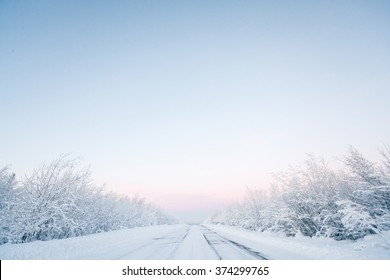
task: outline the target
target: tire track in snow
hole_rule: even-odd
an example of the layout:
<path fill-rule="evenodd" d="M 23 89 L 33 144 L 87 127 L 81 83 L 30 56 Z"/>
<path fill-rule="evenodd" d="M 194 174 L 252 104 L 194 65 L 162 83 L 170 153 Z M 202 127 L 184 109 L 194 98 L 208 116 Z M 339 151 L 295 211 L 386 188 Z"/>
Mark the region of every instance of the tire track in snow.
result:
<path fill-rule="evenodd" d="M 119 259 L 123 259 L 127 256 L 130 256 L 139 251 L 143 250 L 148 247 L 152 247 L 156 245 L 158 242 L 171 239 L 176 237 L 178 235 L 176 230 L 175 232 L 164 235 L 160 237 L 153 238 L 151 241 L 144 244 L 138 247 L 137 247 L 130 251 L 116 258 L 117 260 Z M 184 231 L 184 233 L 180 234 L 178 238 L 174 239 L 176 240 L 171 243 L 175 244 L 174 248 L 173 249 L 170 253 L 168 258 L 172 256 L 177 249 L 181 243 L 187 235 L 190 229 L 190 227 L 186 227 Z"/>
<path fill-rule="evenodd" d="M 235 241 L 229 239 L 223 236 L 222 236 L 216 232 L 209 229 L 202 225 L 202 228 L 206 231 L 203 235 L 209 245 L 216 254 L 217 255 L 219 259 L 224 259 L 223 256 L 218 250 L 215 245 L 215 244 L 222 243 L 230 244 L 255 258 L 256 259 L 266 260 L 269 258 L 266 258 L 263 254 L 248 247 Z M 215 236 L 217 239 L 213 241 L 210 237 Z"/>
<path fill-rule="evenodd" d="M 174 255 L 183 241 L 187 236 L 190 230 L 190 227 L 188 227 L 184 233 L 175 241 L 175 245 L 173 249 L 170 253 L 167 259 L 172 259 Z"/>
<path fill-rule="evenodd" d="M 219 260 L 222 260 L 222 256 L 220 255 L 211 241 L 207 238 L 206 233 L 203 233 L 203 237 L 204 237 L 206 241 L 213 251 L 217 256 Z"/>

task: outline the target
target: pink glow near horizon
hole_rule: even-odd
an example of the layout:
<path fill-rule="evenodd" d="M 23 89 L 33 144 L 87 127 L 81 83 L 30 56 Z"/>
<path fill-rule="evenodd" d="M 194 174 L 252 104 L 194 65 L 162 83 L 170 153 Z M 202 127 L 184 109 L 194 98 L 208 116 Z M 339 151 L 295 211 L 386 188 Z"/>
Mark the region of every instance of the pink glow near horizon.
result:
<path fill-rule="evenodd" d="M 214 168 L 215 177 L 211 177 L 209 170 L 190 168 L 183 170 L 181 174 L 171 176 L 154 174 L 152 175 L 140 172 L 129 178 L 125 171 L 117 173 L 115 177 L 101 177 L 99 181 L 107 180 L 107 189 L 132 197 L 136 195 L 145 198 L 147 202 L 171 212 L 186 211 L 207 211 L 211 212 L 221 210 L 233 203 L 241 200 L 246 196 L 245 191 L 246 187 L 253 188 L 266 188 L 269 186 L 270 176 L 263 176 L 265 172 L 250 170 L 247 172 L 237 169 L 236 174 L 233 169 L 230 173 L 224 174 L 221 170 Z M 191 172 L 199 174 L 195 177 Z M 190 170 L 197 170 L 196 172 Z"/>
<path fill-rule="evenodd" d="M 125 191 L 122 193 L 132 198 L 135 194 L 145 198 L 147 202 L 159 207 L 166 211 L 213 211 L 220 210 L 234 202 L 241 200 L 245 196 L 244 188 L 235 190 L 206 192 L 201 191 L 197 192 L 193 190 L 172 192 L 164 191 L 151 191 L 143 192 L 141 188 Z"/>

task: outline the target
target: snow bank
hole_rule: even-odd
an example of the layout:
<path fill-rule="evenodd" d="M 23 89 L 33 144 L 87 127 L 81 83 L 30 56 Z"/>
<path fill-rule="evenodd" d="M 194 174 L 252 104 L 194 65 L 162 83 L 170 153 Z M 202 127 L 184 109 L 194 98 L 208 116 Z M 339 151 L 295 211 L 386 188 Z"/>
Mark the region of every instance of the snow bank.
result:
<path fill-rule="evenodd" d="M 47 259 L 54 260 L 63 260 L 70 259 L 74 260 L 89 259 L 91 260 L 96 259 L 102 260 L 111 259 L 116 259 L 123 255 L 144 245 L 154 238 L 158 238 L 162 235 L 169 234 L 176 231 L 180 228 L 187 227 L 187 225 L 161 225 L 157 226 L 142 227 L 88 235 L 59 240 L 41 241 L 37 241 L 21 244 L 5 244 L 0 246 L 0 259 L 4 260 L 19 259 L 17 260 L 28 259 L 43 260 Z"/>
<path fill-rule="evenodd" d="M 314 237 L 312 238 L 298 235 L 295 237 L 287 237 L 281 236 L 271 233 L 249 231 L 221 225 L 213 225 L 209 224 L 206 226 L 219 234 L 229 239 L 242 244 L 260 252 L 270 259 L 318 259 L 343 260 L 361 259 L 366 260 L 373 259 L 383 259 L 390 260 L 390 231 L 383 232 L 382 237 L 376 235 L 369 235 L 357 241 L 346 240 L 342 241 L 336 241 L 332 239 L 323 237 Z"/>

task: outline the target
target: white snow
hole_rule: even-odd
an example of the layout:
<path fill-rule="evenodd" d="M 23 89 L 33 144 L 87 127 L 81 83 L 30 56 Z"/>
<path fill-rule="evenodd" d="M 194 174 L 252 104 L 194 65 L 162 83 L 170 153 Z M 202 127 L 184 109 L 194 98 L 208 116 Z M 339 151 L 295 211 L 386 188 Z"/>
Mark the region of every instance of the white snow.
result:
<path fill-rule="evenodd" d="M 288 237 L 278 236 L 274 234 L 255 232 L 219 225 L 204 225 L 208 228 L 196 225 L 179 224 L 181 225 L 166 225 L 142 227 L 115 231 L 59 240 L 42 241 L 20 244 L 7 244 L 0 246 L 0 259 L 4 260 L 9 259 L 72 259 L 76 260 L 85 259 L 98 259 L 103 260 L 114 259 L 218 259 L 218 253 L 224 259 L 244 259 L 250 257 L 226 240 L 231 240 L 260 253 L 269 259 L 386 259 L 390 259 L 390 246 L 377 235 L 370 235 L 359 241 L 336 241 L 328 238 Z M 390 232 L 386 232 L 382 235 L 385 239 L 390 240 Z M 212 247 L 206 240 L 204 235 L 211 240 Z M 218 234 L 223 237 L 218 239 Z"/>
<path fill-rule="evenodd" d="M 330 238 L 320 237 L 314 237 L 312 238 L 303 236 L 289 237 L 263 232 L 255 232 L 222 225 L 207 225 L 207 227 L 215 231 L 221 235 L 256 250 L 261 252 L 270 259 L 317 259 L 342 260 L 361 259 L 365 260 L 374 259 L 383 259 L 390 260 L 390 231 L 385 232 L 381 235 L 387 242 L 377 235 L 369 235 L 362 239 L 357 241 L 346 240 L 344 241 L 336 241 Z"/>
<path fill-rule="evenodd" d="M 37 241 L 29 243 L 19 244 L 7 244 L 0 246 L 0 259 L 59 259 L 64 260 L 69 259 L 73 259 L 77 260 L 82 259 L 119 259 L 127 253 L 134 250 L 163 235 L 169 234 L 187 227 L 187 225 L 162 225 L 158 226 L 153 226 L 143 227 L 93 234 L 85 236 L 58 240 L 42 241 Z"/>

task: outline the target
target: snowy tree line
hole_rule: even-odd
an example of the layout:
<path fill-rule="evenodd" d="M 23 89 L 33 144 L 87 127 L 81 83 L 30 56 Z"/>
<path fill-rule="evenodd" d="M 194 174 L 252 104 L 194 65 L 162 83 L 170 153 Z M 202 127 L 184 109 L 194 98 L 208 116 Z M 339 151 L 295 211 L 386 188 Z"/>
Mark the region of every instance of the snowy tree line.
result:
<path fill-rule="evenodd" d="M 298 233 L 308 236 L 323 236 L 339 240 L 355 240 L 370 234 L 379 234 L 383 231 L 390 230 L 390 148 L 386 146 L 380 149 L 381 162 L 372 162 L 365 158 L 355 149 L 351 147 L 348 154 L 343 158 L 343 167 L 337 170 L 330 168 L 328 163 L 323 159 L 309 155 L 303 168 L 292 168 L 288 171 L 281 174 L 277 174 L 271 186 L 267 191 L 259 189 L 247 189 L 247 195 L 244 200 L 211 217 L 211 223 L 222 224 L 258 231 L 282 232 L 288 236 L 294 236 Z"/>
<path fill-rule="evenodd" d="M 80 168 L 80 160 L 70 158 L 68 155 L 64 155 L 47 165 L 45 164 L 18 182 L 15 176 L 7 167 L 0 169 L 0 245 L 8 242 L 13 243 L 18 243 L 42 240 L 59 239 L 140 226 L 175 223 L 173 219 L 164 214 L 161 210 L 146 203 L 144 199 L 137 197 L 132 198 L 105 191 L 103 187 L 97 187 L 93 183 L 88 169 Z"/>

